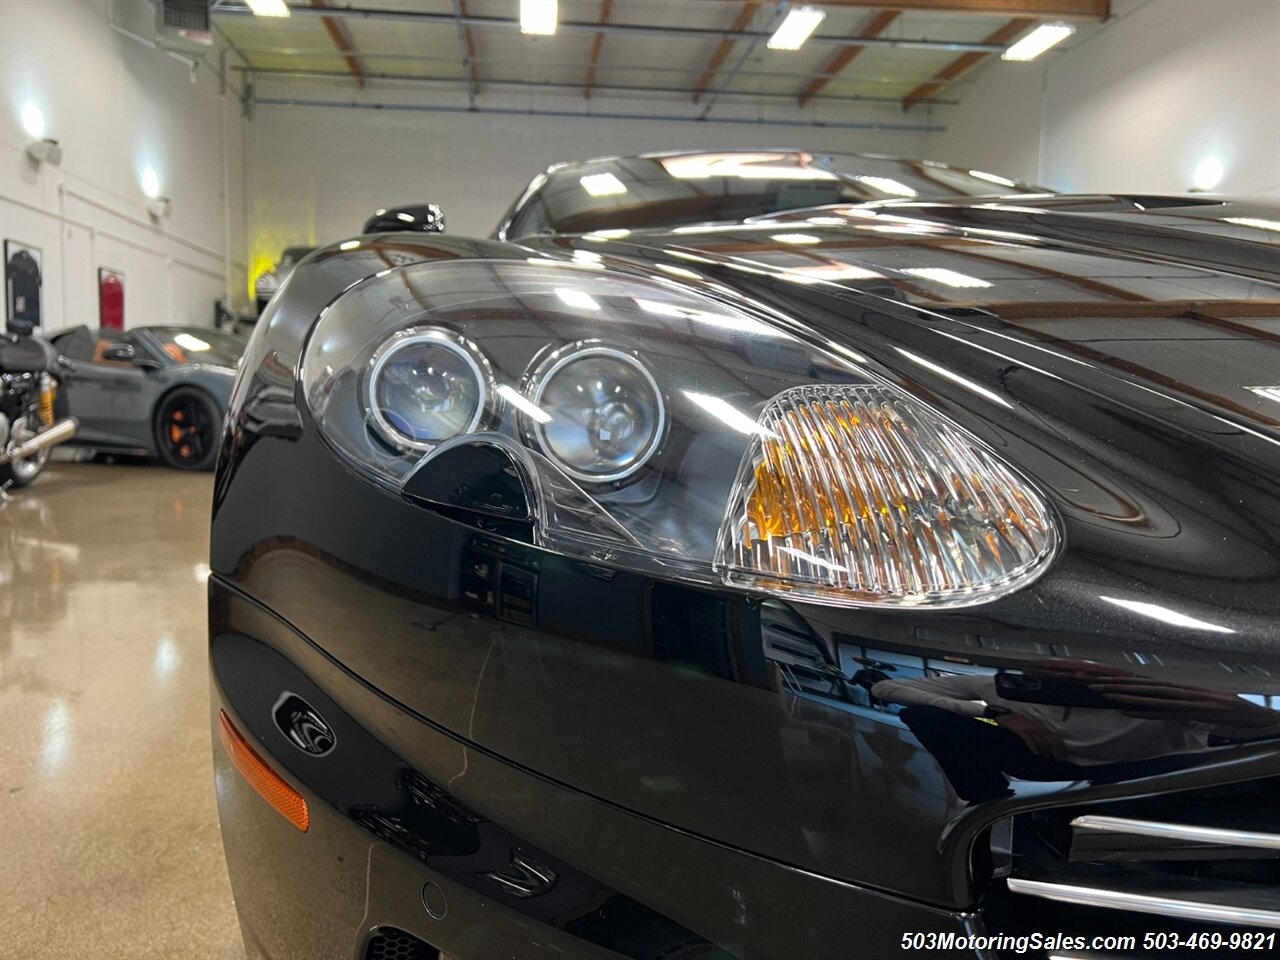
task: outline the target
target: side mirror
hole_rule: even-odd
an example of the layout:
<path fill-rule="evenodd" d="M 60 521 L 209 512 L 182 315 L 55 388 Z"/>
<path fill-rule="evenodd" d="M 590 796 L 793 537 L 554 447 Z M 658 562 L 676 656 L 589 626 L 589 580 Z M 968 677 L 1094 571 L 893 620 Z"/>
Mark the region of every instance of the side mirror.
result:
<path fill-rule="evenodd" d="M 440 207 L 434 203 L 380 209 L 364 223 L 361 233 L 365 234 L 406 231 L 432 233 L 443 233 L 445 229 L 445 217 Z"/>
<path fill-rule="evenodd" d="M 121 342 L 110 345 L 102 352 L 102 359 L 107 361 L 133 363 L 136 353 L 133 345 L 128 343 Z"/>
<path fill-rule="evenodd" d="M 101 358 L 106 361 L 127 363 L 135 367 L 145 370 L 157 369 L 162 365 L 152 358 L 138 353 L 132 343 L 120 342 L 107 347 Z"/>

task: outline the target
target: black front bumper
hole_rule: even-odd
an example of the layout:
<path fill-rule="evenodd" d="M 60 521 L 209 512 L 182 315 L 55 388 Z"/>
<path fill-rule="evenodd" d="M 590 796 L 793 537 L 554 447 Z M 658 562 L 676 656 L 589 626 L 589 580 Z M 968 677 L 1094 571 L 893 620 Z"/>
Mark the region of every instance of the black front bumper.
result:
<path fill-rule="evenodd" d="M 217 794 L 228 863 L 247 944 L 269 958 L 366 957 L 382 929 L 396 928 L 459 960 L 499 957 L 879 957 L 900 954 L 903 933 L 975 933 L 975 918 L 825 878 L 682 832 L 526 771 L 440 729 L 363 683 L 272 613 L 216 578 L 210 580 L 214 722 L 221 709 L 259 754 L 301 792 L 310 806 L 310 827 L 305 834 L 279 815 L 239 776 L 220 746 L 214 748 Z M 312 757 L 293 744 L 273 719 L 273 707 L 286 690 L 308 702 L 332 726 L 336 742 L 331 754 Z"/>

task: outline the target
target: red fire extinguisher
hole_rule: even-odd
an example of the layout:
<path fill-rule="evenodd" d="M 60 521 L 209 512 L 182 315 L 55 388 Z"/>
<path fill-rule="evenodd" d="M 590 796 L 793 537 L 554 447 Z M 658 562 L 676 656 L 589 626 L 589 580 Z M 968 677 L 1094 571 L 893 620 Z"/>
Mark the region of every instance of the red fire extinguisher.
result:
<path fill-rule="evenodd" d="M 115 271 L 100 269 L 99 275 L 100 326 L 104 329 L 124 330 L 124 289 L 122 276 Z"/>

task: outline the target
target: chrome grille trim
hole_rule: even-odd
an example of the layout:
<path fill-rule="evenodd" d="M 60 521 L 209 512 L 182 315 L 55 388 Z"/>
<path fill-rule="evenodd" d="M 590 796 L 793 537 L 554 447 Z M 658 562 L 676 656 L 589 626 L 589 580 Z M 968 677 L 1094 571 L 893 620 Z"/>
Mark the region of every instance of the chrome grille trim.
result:
<path fill-rule="evenodd" d="M 1009 877 L 1006 882 L 1011 892 L 1057 901 L 1107 909 L 1128 910 L 1139 913 L 1174 917 L 1185 919 L 1256 926 L 1280 929 L 1280 910 L 1273 910 L 1235 906 L 1223 903 L 1214 903 L 1056 882 Z"/>
<path fill-rule="evenodd" d="M 1238 847 L 1247 847 L 1274 850 L 1280 855 L 1280 834 L 1253 831 L 1217 828 L 1190 824 L 1183 824 L 1094 815 L 1082 815 L 1070 821 L 1073 828 L 1111 833 L 1151 837 L 1183 842 L 1189 842 Z"/>

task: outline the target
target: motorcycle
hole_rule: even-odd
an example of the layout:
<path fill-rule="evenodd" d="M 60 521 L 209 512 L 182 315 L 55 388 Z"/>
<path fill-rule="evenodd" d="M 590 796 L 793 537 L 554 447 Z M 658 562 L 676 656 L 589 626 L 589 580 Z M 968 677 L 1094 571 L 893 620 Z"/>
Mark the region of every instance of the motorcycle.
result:
<path fill-rule="evenodd" d="M 32 482 L 43 469 L 48 460 L 50 448 L 75 436 L 78 425 L 73 417 L 55 421 L 54 405 L 58 383 L 63 379 L 69 366 L 49 342 L 35 335 L 10 334 L 0 334 L 0 498 L 8 487 L 22 487 Z"/>

